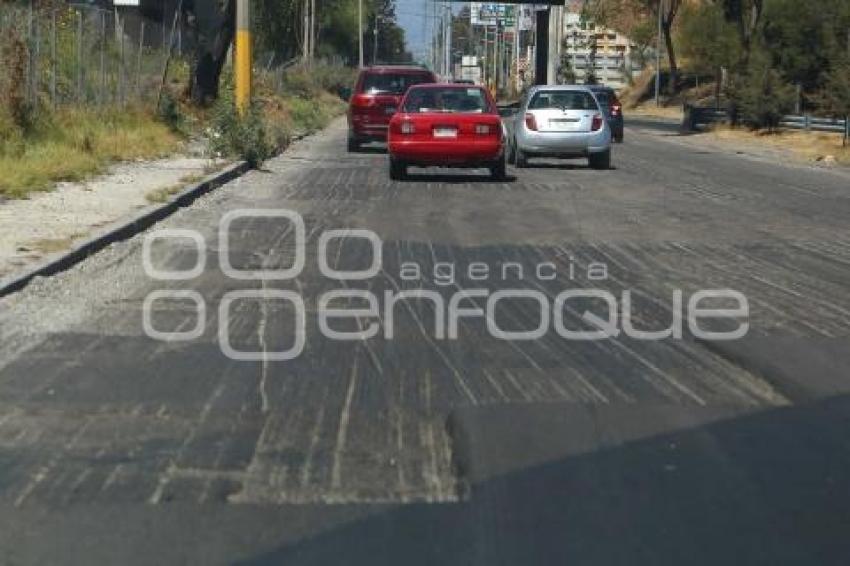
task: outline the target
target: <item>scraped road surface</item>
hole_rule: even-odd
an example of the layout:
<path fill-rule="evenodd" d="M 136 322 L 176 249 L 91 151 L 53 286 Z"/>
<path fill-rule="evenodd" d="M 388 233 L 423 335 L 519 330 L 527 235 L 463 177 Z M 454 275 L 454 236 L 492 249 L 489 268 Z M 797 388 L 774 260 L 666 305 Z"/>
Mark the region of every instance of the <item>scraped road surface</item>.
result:
<path fill-rule="evenodd" d="M 615 171 L 593 172 L 580 163 L 543 162 L 498 183 L 472 172 L 418 171 L 405 183 L 389 182 L 383 153 L 344 154 L 345 123 L 338 122 L 266 166 L 211 194 L 155 228 L 197 230 L 206 240 L 206 267 L 198 277 L 178 282 L 155 281 L 143 270 L 143 236 L 120 243 L 69 271 L 0 301 L 0 562 L 11 564 L 513 564 L 845 564 L 850 552 L 850 178 L 846 174 L 719 153 L 647 125 L 627 131 L 627 144 L 615 147 Z M 377 337 L 357 342 L 333 341 L 318 332 L 317 302 L 324 292 L 345 288 L 371 291 L 383 302 L 386 293 L 434 291 L 446 300 L 464 290 L 534 289 L 551 298 L 568 288 L 632 291 L 635 326 L 651 330 L 671 325 L 674 290 L 734 289 L 747 296 L 751 308 L 748 337 L 728 344 L 695 339 L 567 341 L 552 331 L 535 341 L 504 341 L 491 337 L 479 316 L 460 319 L 457 341 L 435 337 L 439 317 L 426 299 L 405 301 L 394 310 L 393 338 L 387 338 L 384 316 Z M 230 279 L 222 273 L 218 227 L 224 214 L 239 209 L 292 210 L 304 217 L 307 243 L 304 271 L 294 280 L 261 282 Z M 338 229 L 369 229 L 383 240 L 381 270 L 368 280 L 339 282 L 321 274 L 316 255 L 321 234 Z M 295 254 L 292 226 L 281 219 L 250 218 L 232 224 L 228 258 L 239 269 L 283 269 Z M 153 339 L 143 332 L 143 303 L 152 291 L 197 290 L 208 309 L 201 337 L 176 344 Z M 293 311 L 286 301 L 237 300 L 225 325 L 218 307 L 230 291 L 287 290 L 299 293 L 307 307 L 304 353 L 292 361 L 272 361 L 268 353 L 293 345 Z M 198 262 L 196 247 L 186 238 L 165 238 L 150 247 L 157 268 L 186 271 Z M 197 324 L 197 309 L 188 300 L 159 300 L 151 309 L 155 328 L 186 331 Z M 333 240 L 328 262 L 336 269 L 362 270 L 372 262 L 371 248 L 355 237 Z M 513 300 L 499 307 L 499 325 L 513 329 L 535 328 L 541 315 L 533 302 Z M 235 361 L 222 354 L 218 330 L 223 323 L 234 348 L 267 353 L 261 361 Z M 593 265 L 608 268 L 603 282 L 588 279 Z M 567 326 L 579 328 L 578 312 L 566 312 Z M 422 277 L 408 277 L 414 263 Z"/>

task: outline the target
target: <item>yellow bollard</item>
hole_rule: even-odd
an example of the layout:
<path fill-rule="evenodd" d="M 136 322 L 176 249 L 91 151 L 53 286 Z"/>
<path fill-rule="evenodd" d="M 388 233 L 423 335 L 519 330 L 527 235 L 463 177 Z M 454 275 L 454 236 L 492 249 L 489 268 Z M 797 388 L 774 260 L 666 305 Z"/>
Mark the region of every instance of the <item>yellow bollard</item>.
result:
<path fill-rule="evenodd" d="M 251 51 L 252 45 L 250 7 L 250 0 L 237 0 L 236 11 L 235 66 L 234 64 L 235 99 L 236 107 L 239 113 L 243 113 L 248 109 L 251 99 L 252 67 L 252 55 Z"/>

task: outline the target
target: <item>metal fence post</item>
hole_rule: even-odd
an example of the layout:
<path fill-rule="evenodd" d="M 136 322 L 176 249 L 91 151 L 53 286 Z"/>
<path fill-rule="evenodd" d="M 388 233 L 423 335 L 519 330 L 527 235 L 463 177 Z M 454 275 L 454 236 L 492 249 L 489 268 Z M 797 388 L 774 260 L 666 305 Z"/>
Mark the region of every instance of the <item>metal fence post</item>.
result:
<path fill-rule="evenodd" d="M 106 12 L 102 10 L 99 13 L 100 16 L 99 21 L 100 26 L 99 41 L 99 75 L 98 104 L 102 106 L 105 102 L 106 92 L 105 61 L 105 45 L 106 37 L 105 33 L 106 23 Z"/>
<path fill-rule="evenodd" d="M 850 115 L 846 115 L 845 118 L 844 133 L 843 146 L 846 147 L 850 138 Z M 850 38 L 850 34 L 848 37 Z"/>
<path fill-rule="evenodd" d="M 25 99 L 28 104 L 33 104 L 35 100 L 34 90 L 33 86 L 34 80 L 34 70 L 35 66 L 33 42 L 34 31 L 34 1 L 30 0 L 28 8 L 28 16 L 27 35 L 25 43 L 27 47 L 27 63 L 26 86 Z"/>
<path fill-rule="evenodd" d="M 83 47 L 83 21 L 82 10 L 77 10 L 77 54 L 76 68 L 77 74 L 77 102 L 81 102 L 83 99 Z"/>
<path fill-rule="evenodd" d="M 36 10 L 34 17 L 33 29 L 34 53 L 33 80 L 33 109 L 37 111 L 39 99 L 39 94 L 41 79 L 40 74 L 41 42 L 40 19 L 40 11 Z"/>
<path fill-rule="evenodd" d="M 50 90 L 51 104 L 55 110 L 57 106 L 57 38 L 57 26 L 56 7 L 51 12 L 51 67 L 51 79 Z"/>
<path fill-rule="evenodd" d="M 125 47 L 124 24 L 124 19 L 118 15 L 116 25 L 118 31 L 117 36 L 120 42 L 119 49 L 120 58 L 119 65 L 119 78 L 120 84 L 119 93 L 119 104 L 124 107 L 126 100 L 126 70 Z"/>
<path fill-rule="evenodd" d="M 140 24 L 139 41 L 137 60 L 136 85 L 137 97 L 140 101 L 142 96 L 141 84 L 142 62 L 144 48 L 145 26 L 145 22 L 143 19 Z"/>

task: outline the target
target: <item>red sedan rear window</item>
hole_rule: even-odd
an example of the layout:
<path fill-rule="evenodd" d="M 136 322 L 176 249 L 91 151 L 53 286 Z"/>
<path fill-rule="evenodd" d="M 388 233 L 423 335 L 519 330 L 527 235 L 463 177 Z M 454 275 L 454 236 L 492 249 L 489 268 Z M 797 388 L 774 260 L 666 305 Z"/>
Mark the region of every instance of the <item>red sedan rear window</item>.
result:
<path fill-rule="evenodd" d="M 487 113 L 489 109 L 489 104 L 483 90 L 479 88 L 467 88 L 448 87 L 444 88 L 425 88 L 411 89 L 406 99 L 403 110 L 408 113 Z"/>

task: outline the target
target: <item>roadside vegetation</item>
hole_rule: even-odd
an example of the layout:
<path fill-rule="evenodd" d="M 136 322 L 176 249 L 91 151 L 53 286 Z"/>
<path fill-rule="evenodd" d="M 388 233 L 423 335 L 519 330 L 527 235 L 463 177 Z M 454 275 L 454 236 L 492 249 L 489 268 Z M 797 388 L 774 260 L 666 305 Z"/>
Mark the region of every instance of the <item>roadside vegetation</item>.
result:
<path fill-rule="evenodd" d="M 346 105 L 337 93 L 344 87 L 353 83 L 355 71 L 349 68 L 320 65 L 309 68 L 299 67 L 277 77 L 267 73 L 257 75 L 254 86 L 254 101 L 250 109 L 242 116 L 236 111 L 232 95 L 232 76 L 226 73 L 221 94 L 209 113 L 207 131 L 212 151 L 218 156 L 238 157 L 258 166 L 280 149 L 285 147 L 297 136 L 309 134 L 326 127 L 331 120 L 345 111 Z"/>
<path fill-rule="evenodd" d="M 8 198 L 21 198 L 34 191 L 50 190 L 59 181 L 79 181 L 102 172 L 110 164 L 117 161 L 160 158 L 179 152 L 189 137 L 207 137 L 211 156 L 244 159 L 258 165 L 288 145 L 294 137 L 319 130 L 344 111 L 345 103 L 302 70 L 293 70 L 292 74 L 299 77 L 299 91 L 282 94 L 271 86 L 267 77 L 258 77 L 255 105 L 244 118 L 236 114 L 229 88 L 223 89 L 221 97 L 211 109 L 197 108 L 170 94 L 164 97 L 159 112 L 141 106 L 96 108 L 13 108 L 6 97 L 0 107 L 0 194 Z M 350 76 L 348 69 L 335 69 L 338 76 Z"/>
<path fill-rule="evenodd" d="M 24 197 L 30 192 L 50 189 L 57 181 L 78 181 L 103 171 L 108 164 L 119 160 L 150 159 L 164 156 L 178 150 L 182 138 L 162 123 L 149 111 L 136 108 L 98 110 L 65 108 L 54 111 L 43 110 L 26 118 L 24 123 L 17 122 L 5 108 L 0 107 L 0 172 L 0 195 L 12 198 Z"/>
<path fill-rule="evenodd" d="M 148 31 L 158 26 L 166 34 L 161 42 L 137 49 L 138 37 L 104 32 L 114 25 L 111 12 L 57 3 L 38 3 L 34 12 L 27 12 L 29 4 L 11 1 L 0 4 L 0 168 L 0 198 L 23 198 L 32 192 L 50 190 L 59 181 L 78 181 L 103 172 L 113 161 L 154 159 L 182 152 L 190 141 L 194 147 L 206 145 L 210 156 L 247 160 L 257 166 L 301 135 L 321 129 L 346 109 L 339 93 L 354 82 L 356 60 L 356 0 L 334 0 L 335 7 L 318 12 L 310 53 L 301 52 L 302 28 L 296 33 L 280 33 L 304 22 L 299 16 L 304 3 L 293 0 L 264 0 L 258 7 L 253 108 L 241 116 L 233 108 L 231 68 L 224 56 L 213 90 L 197 97 L 198 67 L 195 48 L 167 49 L 167 33 L 175 44 L 172 22 L 149 21 Z M 395 23 L 395 0 L 367 2 L 370 26 L 378 25 L 383 38 L 376 57 L 401 60 L 406 57 L 403 31 Z M 198 22 L 186 23 L 186 35 Z M 203 38 L 211 40 L 222 29 Z"/>
<path fill-rule="evenodd" d="M 715 106 L 729 111 L 733 124 L 773 133 L 777 131 L 781 115 L 806 113 L 828 117 L 844 118 L 850 115 L 850 3 L 845 0 L 820 0 L 815 3 L 796 0 L 665 0 L 662 15 L 662 91 L 664 105 L 680 106 L 684 102 Z M 658 0 L 585 0 L 588 17 L 632 36 L 644 47 L 654 48 L 659 5 Z M 655 89 L 651 72 L 648 80 L 638 81 L 623 98 L 627 105 L 636 106 L 649 99 Z"/>

